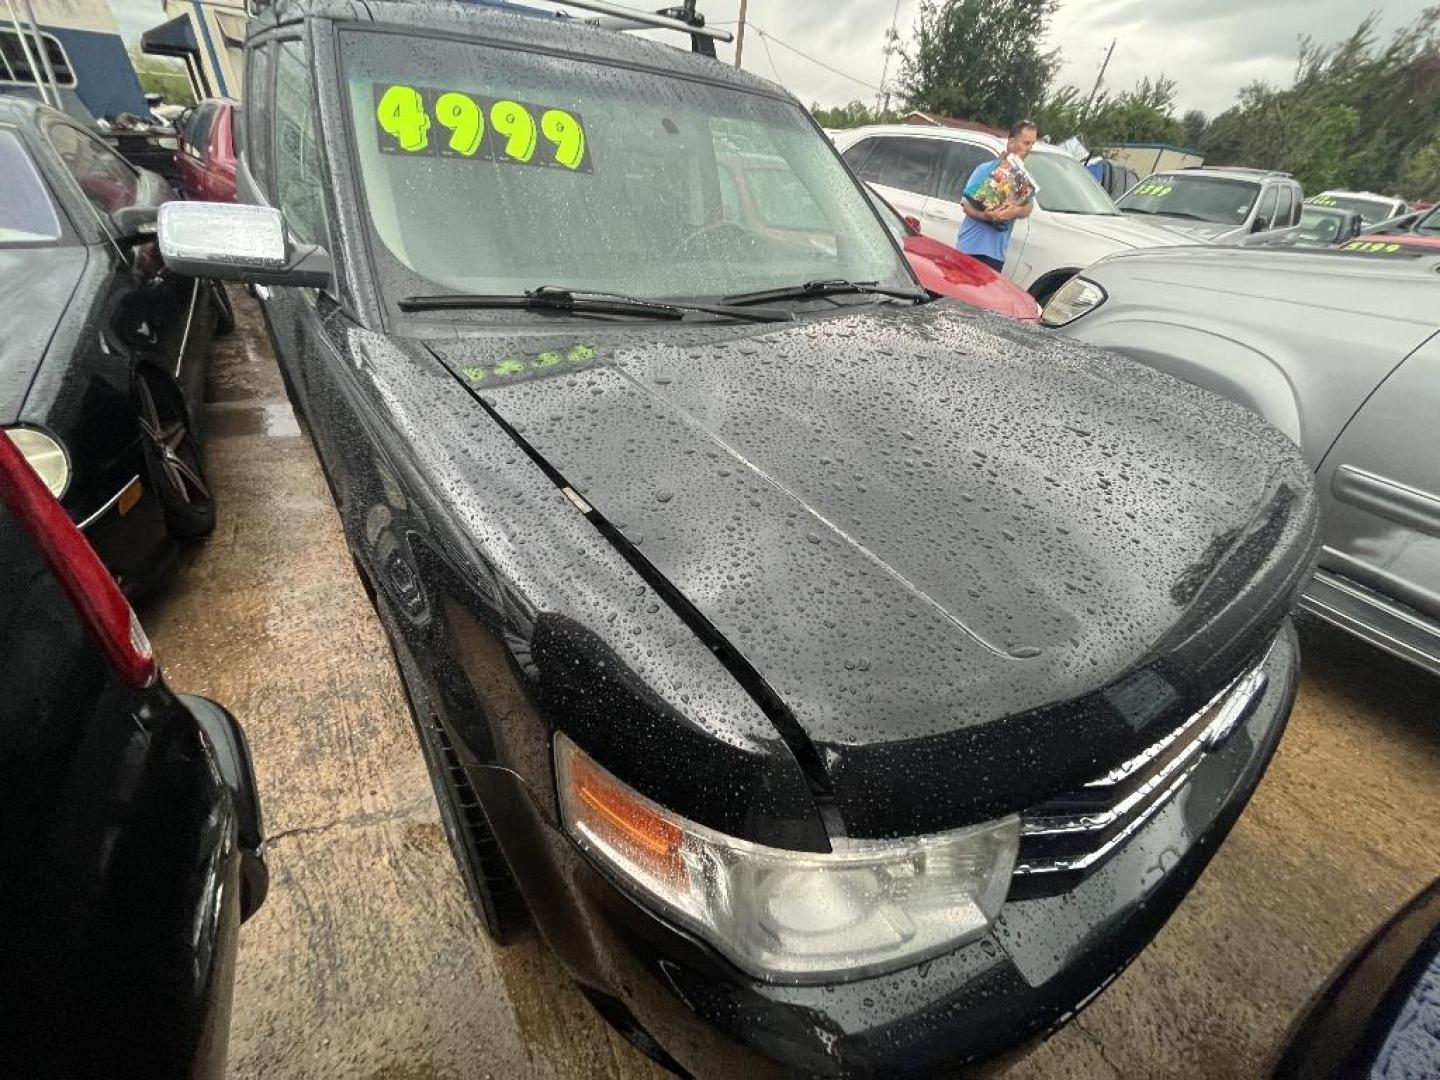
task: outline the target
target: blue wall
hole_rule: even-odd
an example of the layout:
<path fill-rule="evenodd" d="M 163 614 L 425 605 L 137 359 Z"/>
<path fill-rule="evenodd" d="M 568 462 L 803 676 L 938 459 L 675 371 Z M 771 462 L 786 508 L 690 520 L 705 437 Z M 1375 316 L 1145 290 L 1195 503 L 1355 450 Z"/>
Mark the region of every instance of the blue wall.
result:
<path fill-rule="evenodd" d="M 76 94 L 94 117 L 112 117 L 120 112 L 131 112 L 143 117 L 148 116 L 148 108 L 136 74 L 121 37 L 114 33 L 49 26 L 42 23 L 40 29 L 61 41 L 75 75 L 76 85 L 72 88 L 62 88 L 62 96 Z M 0 92 L 37 96 L 33 88 L 10 85 L 0 86 Z"/>

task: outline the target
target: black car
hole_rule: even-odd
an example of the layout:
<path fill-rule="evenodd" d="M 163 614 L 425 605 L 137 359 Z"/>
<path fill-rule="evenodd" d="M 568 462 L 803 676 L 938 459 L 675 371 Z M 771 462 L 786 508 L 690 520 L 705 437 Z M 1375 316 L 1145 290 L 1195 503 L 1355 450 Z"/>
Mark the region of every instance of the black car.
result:
<path fill-rule="evenodd" d="M 222 707 L 202 698 L 173 695 L 161 679 L 143 630 L 116 584 L 84 537 L 9 441 L 0 438 L 0 795 L 0 1076 L 35 1079 L 221 1077 L 224 1071 L 238 926 L 262 904 L 267 885 L 260 812 L 246 743 L 239 725 Z"/>
<path fill-rule="evenodd" d="M 1307 204 L 1302 207 L 1298 231 L 1293 242 L 1296 247 L 1322 247 L 1339 246 L 1361 234 L 1363 227 L 1363 220 L 1358 212 L 1337 207 L 1315 206 Z"/>
<path fill-rule="evenodd" d="M 710 58 L 583 23 L 456 5 L 319 3 L 269 7 L 250 28 L 240 205 L 170 204 L 160 214 L 161 251 L 179 270 L 254 283 L 293 399 L 314 437 L 356 560 L 393 645 L 453 848 L 482 919 L 502 942 L 532 919 L 602 1013 L 654 1057 L 695 1073 L 936 1074 L 1013 1049 L 1071 1018 L 1142 949 L 1194 882 L 1254 790 L 1280 737 L 1296 687 L 1297 646 L 1287 615 L 1316 551 L 1316 505 L 1309 473 L 1288 441 L 1239 408 L 1123 360 L 929 297 L 822 131 L 783 89 Z M 757 153 L 771 161 L 804 229 L 751 231 L 724 180 L 726 158 Z"/>
<path fill-rule="evenodd" d="M 1440 1075 L 1440 882 L 1439 878 L 1415 896 L 1353 953 L 1319 992 L 1293 1028 L 1273 1070 L 1273 1080 L 1422 1080 Z"/>
<path fill-rule="evenodd" d="M 228 302 L 218 285 L 176 275 L 164 266 L 154 245 L 155 210 L 174 194 L 160 176 L 132 167 L 89 130 L 62 113 L 31 101 L 0 96 L 0 335 L 0 425 L 31 462 L 130 594 L 152 583 L 178 543 L 208 534 L 214 523 L 214 503 L 203 473 L 193 416 L 203 398 L 204 360 L 213 335 L 232 325 Z"/>

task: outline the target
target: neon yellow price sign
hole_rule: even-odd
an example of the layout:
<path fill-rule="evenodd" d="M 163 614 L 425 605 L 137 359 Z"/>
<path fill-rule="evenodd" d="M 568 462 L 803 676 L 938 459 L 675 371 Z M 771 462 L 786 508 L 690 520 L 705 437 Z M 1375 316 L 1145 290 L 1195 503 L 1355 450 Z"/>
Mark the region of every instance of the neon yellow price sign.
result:
<path fill-rule="evenodd" d="M 378 144 L 382 154 L 487 160 L 499 163 L 541 166 L 588 173 L 593 171 L 582 117 L 571 111 L 504 98 L 495 98 L 401 84 L 375 83 L 373 87 Z"/>
<path fill-rule="evenodd" d="M 1402 245 L 1394 242 L 1352 240 L 1342 245 L 1342 250 L 1347 251 L 1377 254 L 1392 254 L 1401 253 L 1403 249 Z"/>

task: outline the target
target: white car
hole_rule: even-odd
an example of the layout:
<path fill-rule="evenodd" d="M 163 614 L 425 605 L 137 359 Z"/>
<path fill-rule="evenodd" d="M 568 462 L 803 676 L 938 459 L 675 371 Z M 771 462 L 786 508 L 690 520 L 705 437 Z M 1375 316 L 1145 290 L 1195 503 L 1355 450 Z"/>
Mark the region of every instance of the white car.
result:
<path fill-rule="evenodd" d="M 1064 281 L 1100 258 L 1124 250 L 1195 243 L 1194 239 L 1175 229 L 1122 217 L 1107 193 L 1078 161 L 1053 147 L 1037 144 L 1025 163 L 1040 187 L 1031 217 L 1015 221 L 1003 272 L 1043 303 Z M 927 237 L 955 246 L 963 219 L 960 199 L 963 188 L 975 166 L 1000 156 L 1006 140 L 984 133 L 961 129 L 907 125 L 880 125 L 839 132 L 833 141 L 851 167 Z"/>
<path fill-rule="evenodd" d="M 1338 190 L 1325 191 L 1306 199 L 1307 203 L 1318 206 L 1352 210 L 1360 214 L 1365 228 L 1407 213 L 1407 205 L 1404 200 L 1369 192 Z"/>

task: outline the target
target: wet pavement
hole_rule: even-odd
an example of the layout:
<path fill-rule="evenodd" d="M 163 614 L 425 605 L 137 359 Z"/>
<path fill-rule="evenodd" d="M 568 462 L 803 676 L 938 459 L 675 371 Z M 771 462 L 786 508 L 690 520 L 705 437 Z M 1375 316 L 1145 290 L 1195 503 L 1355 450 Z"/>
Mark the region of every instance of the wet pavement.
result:
<path fill-rule="evenodd" d="M 230 1051 L 230 1075 L 239 1078 L 659 1077 L 665 1075 L 601 1022 L 533 931 L 505 950 L 492 947 L 472 914 L 450 856 L 388 648 L 352 564 L 318 462 L 289 409 L 254 303 L 237 296 L 240 327 L 212 353 L 206 412 L 207 468 L 220 505 L 216 533 L 181 562 L 172 584 L 141 611 L 174 689 L 211 695 L 240 716 L 250 739 L 266 814 L 272 884 L 267 905 L 242 931 Z M 1320 626 L 1304 627 L 1305 677 L 1289 730 L 1259 791 L 1209 869 L 1154 943 L 1080 1018 L 1011 1069 L 1013 1079 L 1258 1077 L 1293 1017 L 1328 973 L 1367 933 L 1440 870 L 1440 683 Z"/>

